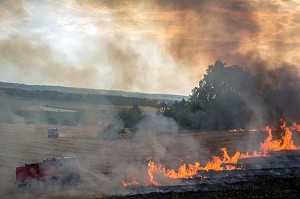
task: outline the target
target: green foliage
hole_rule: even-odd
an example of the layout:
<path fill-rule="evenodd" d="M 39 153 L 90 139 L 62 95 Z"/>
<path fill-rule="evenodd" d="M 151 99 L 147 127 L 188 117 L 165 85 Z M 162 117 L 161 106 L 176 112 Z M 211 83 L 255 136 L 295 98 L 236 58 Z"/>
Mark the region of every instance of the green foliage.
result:
<path fill-rule="evenodd" d="M 245 126 L 248 120 L 250 119 L 251 111 L 247 109 L 247 105 L 245 100 L 245 96 L 250 95 L 258 82 L 256 78 L 250 73 L 237 66 L 231 66 L 227 67 L 222 61 L 216 61 L 214 65 L 209 66 L 203 79 L 199 83 L 199 87 L 195 87 L 192 91 L 192 93 L 188 101 L 183 100 L 180 102 L 176 102 L 171 106 L 165 110 L 164 115 L 172 117 L 182 126 L 190 129 L 213 130 L 219 130 Z"/>
<path fill-rule="evenodd" d="M 140 106 L 134 105 L 133 106 L 131 109 L 127 110 L 122 110 L 118 112 L 118 116 L 124 123 L 124 128 L 133 128 L 142 118 L 141 111 L 139 107 Z"/>
<path fill-rule="evenodd" d="M 81 121 L 83 117 L 84 113 L 83 115 L 83 111 L 77 111 L 74 116 L 74 124 L 78 125 Z"/>
<path fill-rule="evenodd" d="M 135 104 L 140 106 L 159 107 L 159 100 L 155 99 L 142 98 L 122 96 L 109 95 L 89 94 L 90 93 L 85 94 L 77 93 L 66 93 L 57 91 L 45 90 L 26 90 L 18 88 L 0 88 L 0 90 L 6 95 L 17 98 L 47 100 L 63 102 L 76 102 L 92 104 L 112 105 L 123 106 L 131 106 Z"/>
<path fill-rule="evenodd" d="M 48 124 L 53 125 L 57 125 L 58 123 L 57 119 L 55 118 L 49 118 L 48 120 Z"/>

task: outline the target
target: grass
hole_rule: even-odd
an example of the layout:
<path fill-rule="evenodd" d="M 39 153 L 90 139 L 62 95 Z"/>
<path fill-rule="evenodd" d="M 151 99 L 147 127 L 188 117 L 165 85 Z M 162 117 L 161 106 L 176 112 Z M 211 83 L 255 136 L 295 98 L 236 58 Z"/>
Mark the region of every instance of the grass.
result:
<path fill-rule="evenodd" d="M 69 109 L 79 111 L 82 115 L 80 125 L 98 125 L 100 121 L 104 120 L 115 115 L 119 110 L 124 109 L 128 109 L 132 106 L 120 106 L 108 105 L 85 103 L 69 101 L 47 100 L 27 99 L 15 98 L 0 96 L 0 123 L 24 123 L 45 124 L 49 123 L 56 124 L 72 125 L 76 124 L 75 113 L 52 112 L 40 110 L 40 106 L 47 106 L 57 108 Z M 147 107 L 141 106 L 140 109 L 144 111 L 158 111 L 158 109 L 153 107 Z"/>

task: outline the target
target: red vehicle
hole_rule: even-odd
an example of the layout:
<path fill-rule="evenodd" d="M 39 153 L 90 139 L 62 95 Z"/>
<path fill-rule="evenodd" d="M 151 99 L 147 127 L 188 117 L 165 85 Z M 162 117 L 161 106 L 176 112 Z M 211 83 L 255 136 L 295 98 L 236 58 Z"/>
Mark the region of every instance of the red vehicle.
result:
<path fill-rule="evenodd" d="M 53 158 L 45 160 L 39 163 L 26 164 L 22 166 L 16 168 L 16 183 L 20 189 L 21 188 L 30 187 L 34 183 L 39 181 L 45 184 L 53 184 L 53 183 L 65 185 L 75 185 L 78 183 L 80 176 L 78 170 L 79 159 L 72 157 L 61 157 L 59 158 Z"/>

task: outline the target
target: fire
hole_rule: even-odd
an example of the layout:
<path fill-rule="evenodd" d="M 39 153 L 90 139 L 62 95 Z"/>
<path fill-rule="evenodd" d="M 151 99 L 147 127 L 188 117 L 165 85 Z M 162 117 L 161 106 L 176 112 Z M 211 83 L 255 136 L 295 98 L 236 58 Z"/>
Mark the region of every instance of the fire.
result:
<path fill-rule="evenodd" d="M 281 150 L 295 150 L 299 149 L 299 147 L 294 145 L 292 138 L 292 133 L 291 131 L 287 126 L 286 122 L 282 119 L 281 120 L 282 124 L 281 129 L 285 131 L 285 134 L 282 134 L 281 137 L 283 141 L 282 145 L 281 146 Z"/>
<path fill-rule="evenodd" d="M 124 178 L 122 181 L 122 183 L 124 187 L 138 185 L 139 184 L 136 178 L 134 177 L 132 181 L 130 182 L 126 182 Z"/>
<path fill-rule="evenodd" d="M 248 130 L 244 129 L 240 128 L 241 129 L 233 129 L 228 131 L 234 133 L 239 132 L 244 132 Z"/>
<path fill-rule="evenodd" d="M 286 123 L 282 118 L 281 120 L 282 124 L 280 128 L 286 133 L 282 134 L 281 135 L 281 139 L 276 140 L 272 140 L 272 131 L 268 126 L 266 129 L 268 133 L 268 136 L 263 143 L 261 143 L 260 149 L 262 150 L 264 154 L 266 154 L 271 151 L 290 150 L 296 150 L 300 148 L 296 146 L 295 146 L 292 139 L 292 134 L 291 130 L 287 127 Z"/>
<path fill-rule="evenodd" d="M 171 169 L 167 170 L 166 175 L 167 177 L 175 179 L 182 178 L 191 178 L 198 173 L 199 170 L 201 169 L 200 164 L 199 162 L 195 162 L 194 164 L 185 164 L 181 165 L 177 171 L 173 169 Z"/>
<path fill-rule="evenodd" d="M 300 132 L 300 124 L 298 124 L 295 122 L 293 122 L 292 125 L 291 130 L 297 130 L 295 131 Z"/>
<path fill-rule="evenodd" d="M 149 162 L 148 163 L 148 170 L 149 180 L 145 182 L 147 183 L 145 184 L 151 185 L 151 184 L 156 186 L 160 186 L 161 184 L 155 181 L 154 178 L 154 174 L 155 172 L 153 171 L 160 172 L 161 172 L 165 170 L 165 168 L 161 166 L 159 167 L 156 165 L 155 164 L 151 159 L 152 158 L 148 158 Z"/>
<path fill-rule="evenodd" d="M 145 184 L 149 185 L 160 186 L 161 184 L 155 180 L 155 176 L 158 175 L 163 176 L 167 178 L 173 179 L 190 178 L 191 178 L 197 174 L 199 170 L 201 170 L 200 164 L 199 162 L 195 162 L 195 164 L 182 164 L 177 170 L 173 169 L 167 169 L 162 165 L 158 165 L 150 158 L 148 158 L 149 162 L 148 163 L 148 173 L 149 179 L 145 181 Z"/>
<path fill-rule="evenodd" d="M 250 132 L 258 132 L 258 129 L 254 128 L 252 129 L 247 130 Z"/>
<path fill-rule="evenodd" d="M 265 156 L 261 153 L 257 153 L 259 152 L 254 151 L 252 155 L 249 154 L 249 152 L 244 153 L 246 154 L 240 153 L 238 150 L 231 158 L 229 155 L 227 151 L 227 148 L 221 148 L 222 153 L 223 151 L 223 157 L 213 156 L 211 161 L 208 161 L 208 162 L 205 167 L 201 168 L 201 170 L 207 170 L 205 171 L 212 170 L 229 170 L 242 169 L 230 164 L 237 164 L 239 160 L 240 159 L 254 157 Z"/>
<path fill-rule="evenodd" d="M 157 165 L 151 158 L 148 158 L 149 162 L 148 163 L 148 173 L 149 179 L 145 181 L 145 184 L 149 185 L 160 186 L 161 184 L 155 180 L 155 176 L 158 175 L 163 176 L 170 179 L 174 179 L 191 178 L 198 174 L 199 171 L 203 171 L 216 170 L 220 171 L 223 170 L 230 170 L 241 169 L 229 164 L 235 164 L 237 163 L 239 159 L 257 156 L 262 156 L 256 152 L 252 153 L 254 154 L 250 156 L 248 152 L 244 154 L 237 152 L 231 157 L 229 155 L 226 148 L 221 148 L 222 153 L 223 151 L 223 157 L 213 156 L 211 158 L 204 167 L 201 167 L 199 162 L 195 162 L 194 164 L 182 164 L 177 170 L 173 169 L 167 169 L 162 165 L 161 164 Z"/>
<path fill-rule="evenodd" d="M 261 128 L 259 129 L 255 128 L 249 129 L 245 129 L 239 128 L 241 129 L 232 129 L 227 131 L 232 133 L 243 132 L 263 132 L 267 131 L 266 128 Z M 272 130 L 276 130 L 276 128 L 270 127 L 268 127 Z M 300 129 L 300 124 L 299 126 L 299 131 Z M 295 127 L 294 127 L 292 128 L 297 128 Z M 297 125 L 296 122 L 295 124 Z"/>
<path fill-rule="evenodd" d="M 255 151 L 251 154 L 248 152 L 244 153 L 238 152 L 240 151 L 235 152 L 233 156 L 229 155 L 226 147 L 219 149 L 223 152 L 222 156 L 212 156 L 208 161 L 205 166 L 202 167 L 198 161 L 193 164 L 188 164 L 184 163 L 177 169 L 168 169 L 164 166 L 160 164 L 156 164 L 151 158 L 148 158 L 148 179 L 143 182 L 147 185 L 162 186 L 156 179 L 157 176 L 162 176 L 169 179 L 174 179 L 191 178 L 195 176 L 195 175 L 199 175 L 199 171 L 204 171 L 215 170 L 219 171 L 224 170 L 230 170 L 241 169 L 241 167 L 238 167 L 237 164 L 240 159 L 254 157 L 264 156 L 268 156 L 268 153 L 272 151 L 289 150 L 296 150 L 300 148 L 294 145 L 292 138 L 292 132 L 283 119 L 281 119 L 282 124 L 280 128 L 285 133 L 282 133 L 280 138 L 276 140 L 273 140 L 272 131 L 275 129 L 268 126 L 260 130 L 268 132 L 268 136 L 260 146 L 260 151 Z M 130 186 L 139 184 L 135 177 L 131 182 L 126 182 L 122 180 L 123 186 Z M 254 129 L 250 131 L 258 131 Z M 293 124 L 294 128 L 297 126 Z"/>
<path fill-rule="evenodd" d="M 237 169 L 235 166 L 231 165 L 226 165 L 227 164 L 233 164 L 237 163 L 238 160 L 241 155 L 241 153 L 240 152 L 236 152 L 232 157 L 229 156 L 226 148 L 221 148 L 222 153 L 223 151 L 223 155 L 222 157 L 214 156 L 213 155 L 212 160 L 208 161 L 208 162 L 205 167 L 201 168 L 201 170 L 207 170 L 205 171 L 212 170 L 232 170 Z M 225 166 L 225 168 L 221 165 L 225 164 Z"/>
<path fill-rule="evenodd" d="M 205 171 L 212 170 L 223 170 L 222 166 L 221 168 L 222 162 L 221 158 L 216 156 L 212 156 L 211 158 L 212 159 L 208 161 L 205 167 L 202 168 L 202 170 L 207 170 Z"/>
<path fill-rule="evenodd" d="M 234 155 L 234 156 L 231 157 L 229 156 L 226 148 L 221 148 L 221 151 L 223 151 L 223 159 L 225 163 L 237 163 L 240 156 L 241 155 L 240 152 L 236 152 Z"/>

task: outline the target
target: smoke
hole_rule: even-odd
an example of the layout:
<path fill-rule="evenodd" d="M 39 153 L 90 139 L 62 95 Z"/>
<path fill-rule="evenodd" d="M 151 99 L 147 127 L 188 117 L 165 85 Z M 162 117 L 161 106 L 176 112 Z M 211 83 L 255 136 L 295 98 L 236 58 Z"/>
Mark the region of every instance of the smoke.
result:
<path fill-rule="evenodd" d="M 22 1 L 16 2 L 9 0 L 5 0 L 7 1 L 1 1 L 0 4 L 0 22 L 1 26 L 0 27 L 3 27 L 3 30 L 4 32 L 13 30 L 14 26 L 15 25 L 24 23 L 28 18 L 28 16 L 26 12 L 26 7 Z"/>
<path fill-rule="evenodd" d="M 123 121 L 122 121 L 118 118 L 114 116 L 113 116 L 108 119 L 107 117 L 104 122 L 100 122 L 102 123 L 98 126 L 102 126 L 101 127 L 98 133 L 98 137 L 103 139 L 106 140 L 111 140 L 118 139 L 118 138 L 120 135 L 121 130 L 123 129 L 124 125 Z"/>
<path fill-rule="evenodd" d="M 173 57 L 179 62 L 183 62 L 185 67 L 197 66 L 197 62 L 203 63 L 203 60 L 208 60 L 212 63 L 217 59 L 223 60 L 227 63 L 238 65 L 262 76 L 262 80 L 273 87 L 295 86 L 299 85 L 299 66 L 294 65 L 296 49 L 299 49 L 299 42 L 295 34 L 299 26 L 299 22 L 292 27 L 293 19 L 298 16 L 288 9 L 291 6 L 299 6 L 299 4 L 293 1 L 285 2 L 271 2 L 235 1 L 237 0 L 225 1 L 216 0 L 210 1 L 203 1 L 190 0 L 186 1 L 156 1 L 162 11 L 175 11 L 181 14 L 177 20 L 169 22 L 174 26 L 181 27 L 181 31 L 172 35 L 169 41 L 169 50 Z M 273 23 L 269 17 L 261 12 L 270 11 L 270 17 L 275 17 L 277 21 Z M 281 3 L 285 4 L 287 11 L 280 6 Z"/>
<path fill-rule="evenodd" d="M 186 134 L 181 135 L 179 129 L 178 125 L 172 118 L 164 117 L 161 113 L 151 112 L 144 112 L 144 118 L 137 124 L 136 131 L 131 139 L 127 141 L 127 147 L 131 154 L 126 156 L 127 152 L 122 150 L 122 153 L 125 157 L 116 164 L 113 165 L 112 171 L 110 179 L 121 186 L 121 182 L 122 178 L 125 182 L 129 182 L 136 178 L 140 186 L 145 185 L 145 180 L 149 179 L 147 163 L 150 159 L 157 163 L 161 163 L 170 168 L 178 168 L 183 163 L 194 163 L 194 161 L 205 160 L 211 154 L 201 141 L 196 141 L 192 135 Z M 160 182 L 170 184 L 171 182 L 166 182 L 167 179 L 162 178 Z M 173 179 L 172 183 L 175 183 Z M 124 145 L 124 140 L 122 142 Z"/>
<path fill-rule="evenodd" d="M 223 1 L 219 0 L 209 1 L 203 1 L 190 0 L 186 1 L 157 1 L 158 7 L 162 10 L 167 10 L 181 13 L 176 20 L 171 25 L 179 27 L 181 31 L 173 33 L 169 43 L 170 47 L 169 49 L 171 53 L 178 61 L 182 61 L 186 67 L 194 66 L 201 61 L 201 58 L 207 59 L 212 61 L 217 58 L 222 59 L 226 58 L 234 59 L 234 55 L 242 45 L 242 41 L 246 38 L 253 38 L 259 31 L 259 27 L 250 11 L 252 10 L 251 4 L 247 1 Z M 227 60 L 231 62 L 235 60 Z"/>
<path fill-rule="evenodd" d="M 174 144 L 175 140 L 175 136 L 177 136 L 179 127 L 178 126 L 176 122 L 171 118 L 167 118 L 161 115 L 155 113 L 151 113 L 149 114 L 144 116 L 144 119 L 139 123 L 137 128 L 137 132 L 134 136 L 139 139 L 143 142 L 144 142 L 145 147 L 149 148 L 153 150 L 153 154 L 149 154 L 154 158 L 159 160 L 163 160 L 167 158 L 166 157 L 167 148 Z"/>
<path fill-rule="evenodd" d="M 60 57 L 54 53 L 49 47 L 49 46 L 36 38 L 30 37 L 13 36 L 5 39 L 0 39 L 0 52 L 1 56 L 0 60 L 1 64 L 0 69 L 3 73 L 3 78 L 12 76 L 24 82 L 31 78 L 36 79 L 41 82 L 50 82 L 54 80 L 65 85 L 75 85 L 79 86 L 90 85 L 94 83 L 97 76 L 98 70 L 92 67 L 78 68 L 75 66 L 67 64 L 67 60 L 58 61 Z"/>
<path fill-rule="evenodd" d="M 38 2 L 23 1 L 15 4 L 10 1 L 1 2 L 1 13 L 0 28 L 5 30 L 1 36 L 1 65 L 4 72 L 0 77 L 6 81 L 21 81 L 25 83 L 48 84 L 148 92 L 188 93 L 192 87 L 196 84 L 205 72 L 206 66 L 218 59 L 222 60 L 229 64 L 236 64 L 254 71 L 258 63 L 264 63 L 264 68 L 271 68 L 291 66 L 299 61 L 297 54 L 299 50 L 298 32 L 299 28 L 299 4 L 295 1 L 247 1 L 233 0 L 227 1 L 215 0 L 159 1 L 153 0 L 145 2 L 137 1 L 78 1 L 47 2 L 42 4 Z"/>
<path fill-rule="evenodd" d="M 255 117 L 261 119 L 261 125 L 267 124 L 273 121 L 279 121 L 280 118 L 285 118 L 289 123 L 293 121 L 297 121 L 300 119 L 297 113 L 300 109 L 299 110 L 298 102 L 300 98 L 300 92 L 298 88 L 300 84 L 299 71 L 296 65 L 292 65 L 287 63 L 283 63 L 278 66 L 274 68 L 268 68 L 266 63 L 262 61 L 258 61 L 252 69 L 257 78 L 257 84 L 252 89 L 252 97 L 250 93 L 245 94 L 245 99 L 250 109 L 256 109 L 257 111 Z M 241 82 L 237 82 L 238 84 Z"/>
<path fill-rule="evenodd" d="M 282 116 L 290 119 L 299 117 L 299 93 L 294 90 L 299 84 L 299 55 L 299 3 L 295 1 L 264 1 L 218 0 L 128 1 L 109 0 L 105 1 L 78 1 L 53 2 L 21 1 L 17 3 L 12 1 L 1 1 L 0 12 L 0 77 L 2 81 L 19 81 L 23 83 L 48 84 L 148 92 L 188 93 L 202 77 L 207 65 L 219 59 L 227 63 L 239 65 L 259 76 L 259 80 L 253 87 L 253 92 L 257 91 L 264 92 L 262 96 L 244 95 L 245 100 L 255 116 L 249 123 L 257 125 L 264 125 L 267 119 Z M 33 130 L 26 132 L 25 140 L 13 131 L 14 143 L 21 143 L 20 147 L 15 145 L 11 151 L 9 142 L 1 142 L 5 149 L 1 155 L 1 163 L 6 165 L 0 169 L 7 177 L 0 181 L 2 186 L 15 175 L 10 169 L 21 163 L 46 158 L 50 155 L 80 154 L 84 159 L 83 166 L 99 176 L 109 176 L 116 186 L 120 185 L 120 179 L 133 176 L 146 177 L 146 159 L 150 156 L 158 162 L 164 161 L 172 168 L 178 165 L 182 156 L 186 162 L 198 161 L 210 154 L 208 150 L 193 139 L 192 135 L 183 138 L 178 132 L 178 126 L 174 120 L 155 114 L 147 114 L 138 126 L 138 129 L 132 140 L 110 140 L 82 139 L 75 135 L 82 133 L 72 129 L 67 134 L 76 137 L 71 144 L 63 139 L 59 144 L 43 139 L 44 129 L 38 129 L 38 133 L 32 134 Z M 79 194 L 98 193 L 103 191 L 107 194 L 112 193 L 111 186 L 96 177 L 84 175 L 82 187 L 78 188 Z M 119 120 L 109 116 L 109 122 L 100 124 L 101 128 L 106 128 L 108 123 L 114 124 L 114 128 L 122 125 Z M 115 135 L 116 129 L 112 129 L 104 137 Z M 11 115 L 14 121 L 22 122 L 22 118 Z M 32 146 L 32 141 L 36 139 L 36 135 L 41 141 Z M 87 113 L 87 120 L 94 115 Z M 100 131 L 98 128 L 93 131 L 96 135 Z M 3 154 L 11 155 L 9 160 Z M 28 151 L 38 155 L 33 157 Z M 242 78 L 237 84 L 244 83 Z M 43 150 L 39 154 L 33 151 Z M 65 146 L 71 147 L 67 152 Z M 286 92 L 275 92 L 279 90 Z"/>

